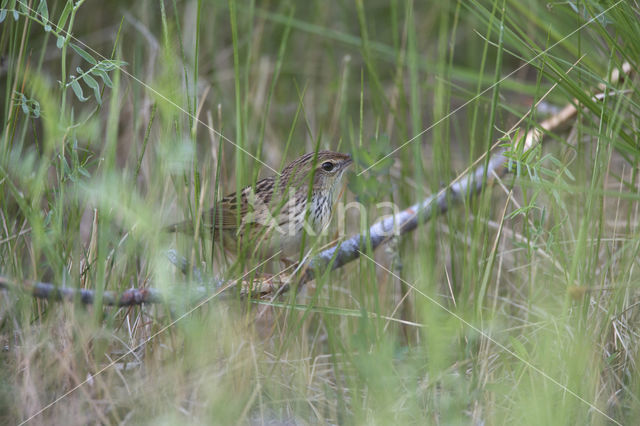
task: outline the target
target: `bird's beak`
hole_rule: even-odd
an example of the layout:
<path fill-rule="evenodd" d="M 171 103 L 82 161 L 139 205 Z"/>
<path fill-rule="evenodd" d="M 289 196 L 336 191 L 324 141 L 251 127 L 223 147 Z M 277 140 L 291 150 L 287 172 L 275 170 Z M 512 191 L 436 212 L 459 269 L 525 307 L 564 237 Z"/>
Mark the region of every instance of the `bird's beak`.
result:
<path fill-rule="evenodd" d="M 340 173 L 343 174 L 349 167 L 353 162 L 353 160 L 351 157 L 347 159 L 345 159 L 340 168 Z"/>
<path fill-rule="evenodd" d="M 353 162 L 353 157 L 350 155 L 347 156 L 349 157 L 345 160 L 344 167 L 346 167 L 352 164 Z"/>

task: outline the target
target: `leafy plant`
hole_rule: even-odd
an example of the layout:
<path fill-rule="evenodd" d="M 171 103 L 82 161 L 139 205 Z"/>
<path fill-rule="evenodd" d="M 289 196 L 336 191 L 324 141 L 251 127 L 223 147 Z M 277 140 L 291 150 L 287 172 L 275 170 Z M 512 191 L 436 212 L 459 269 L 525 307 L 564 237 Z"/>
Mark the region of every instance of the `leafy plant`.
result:
<path fill-rule="evenodd" d="M 84 96 L 80 81 L 84 82 L 93 92 L 95 98 L 98 103 L 102 104 L 101 90 L 97 81 L 94 77 L 100 78 L 106 87 L 112 88 L 113 84 L 108 74 L 115 69 L 126 65 L 127 62 L 115 60 L 104 60 L 98 61 L 90 54 L 75 44 L 70 43 L 70 45 L 75 52 L 92 66 L 86 72 L 80 67 L 76 68 L 78 75 L 74 76 L 72 74 L 65 86 L 66 88 L 71 87 L 78 100 L 83 102 L 90 98 Z"/>
<path fill-rule="evenodd" d="M 15 99 L 16 104 L 20 106 L 24 114 L 32 118 L 40 118 L 40 104 L 36 100 L 32 99 L 28 99 L 24 94 L 19 92 L 15 92 L 14 101 Z"/>

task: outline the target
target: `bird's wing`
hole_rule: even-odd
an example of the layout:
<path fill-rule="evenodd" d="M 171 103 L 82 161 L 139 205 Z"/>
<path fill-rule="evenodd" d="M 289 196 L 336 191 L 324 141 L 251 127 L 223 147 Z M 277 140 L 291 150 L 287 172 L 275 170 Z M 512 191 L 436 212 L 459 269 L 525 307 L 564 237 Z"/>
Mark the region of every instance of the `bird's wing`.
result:
<path fill-rule="evenodd" d="M 215 225 L 215 229 L 227 230 L 238 229 L 238 225 L 243 226 L 251 225 L 252 226 L 264 226 L 262 215 L 269 211 L 269 205 L 271 201 L 275 178 L 269 177 L 260 180 L 256 182 L 255 189 L 251 186 L 245 187 L 240 193 L 240 197 L 235 193 L 224 197 L 216 206 L 216 210 L 215 214 L 217 218 Z M 209 223 L 213 223 L 214 208 L 210 210 L 209 217 Z"/>

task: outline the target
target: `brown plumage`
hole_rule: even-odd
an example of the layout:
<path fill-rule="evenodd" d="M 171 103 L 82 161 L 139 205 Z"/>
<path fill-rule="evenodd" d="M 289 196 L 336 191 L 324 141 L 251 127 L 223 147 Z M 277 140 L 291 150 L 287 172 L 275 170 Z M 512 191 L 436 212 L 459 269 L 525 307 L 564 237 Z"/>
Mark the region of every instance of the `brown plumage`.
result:
<path fill-rule="evenodd" d="M 303 155 L 286 166 L 279 176 L 270 176 L 257 181 L 255 187 L 249 186 L 241 190 L 239 200 L 236 193 L 228 195 L 216 203 L 215 207 L 203 215 L 203 225 L 205 230 L 212 232 L 216 242 L 221 240 L 225 249 L 235 252 L 248 247 L 250 255 L 270 256 L 281 249 L 283 257 L 296 257 L 299 253 L 303 233 L 319 234 L 329 222 L 331 211 L 339 189 L 343 173 L 352 162 L 351 155 L 328 151 L 320 151 Z M 193 233 L 192 221 L 186 221 L 168 227 L 167 231 Z M 212 220 L 215 210 L 216 220 Z M 313 182 L 309 193 L 312 178 Z"/>

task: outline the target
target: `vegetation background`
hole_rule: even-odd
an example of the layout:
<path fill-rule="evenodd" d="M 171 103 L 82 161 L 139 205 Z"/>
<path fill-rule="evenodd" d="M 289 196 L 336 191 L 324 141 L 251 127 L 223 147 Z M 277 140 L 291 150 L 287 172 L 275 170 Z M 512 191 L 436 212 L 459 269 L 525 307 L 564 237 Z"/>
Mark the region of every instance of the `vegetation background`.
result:
<path fill-rule="evenodd" d="M 4 424 L 175 423 L 237 423 L 632 424 L 640 417 L 640 376 L 637 363 L 640 340 L 639 236 L 640 94 L 637 76 L 611 88 L 605 77 L 627 60 L 636 72 L 640 55 L 640 5 L 636 0 L 292 1 L 141 0 L 137 1 L 2 0 L 0 14 L 2 141 L 0 147 L 0 274 L 15 279 L 32 279 L 98 291 L 153 287 L 177 296 L 171 303 L 119 309 L 93 304 L 46 302 L 18 292 L 0 292 L 0 422 Z M 523 132 L 575 98 L 585 107 L 566 132 L 545 135 L 545 143 L 526 156 L 514 150 L 514 173 L 491 189 L 375 253 L 375 263 L 366 257 L 320 278 L 302 296 L 271 301 L 212 300 L 185 316 L 194 306 L 178 296 L 198 284 L 168 263 L 165 250 L 174 246 L 207 273 L 235 278 L 253 266 L 241 262 L 225 272 L 218 268 L 210 240 L 159 233 L 162 226 L 208 208 L 220 194 L 232 192 L 315 147 L 353 153 L 357 161 L 346 196 L 367 206 L 367 216 L 350 215 L 346 234 L 358 233 L 384 213 L 375 204 L 387 200 L 405 208 L 453 180 L 497 141 L 512 149 L 507 129 L 524 116 Z M 601 83 L 610 91 L 602 102 L 588 101 Z M 356 174 L 413 138 L 411 142 L 361 176 Z"/>

